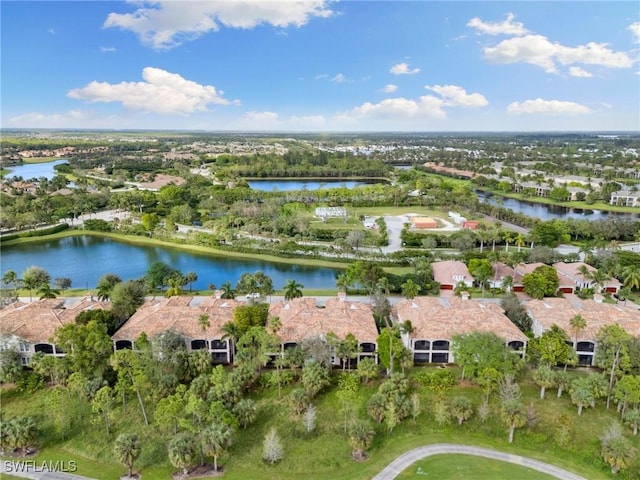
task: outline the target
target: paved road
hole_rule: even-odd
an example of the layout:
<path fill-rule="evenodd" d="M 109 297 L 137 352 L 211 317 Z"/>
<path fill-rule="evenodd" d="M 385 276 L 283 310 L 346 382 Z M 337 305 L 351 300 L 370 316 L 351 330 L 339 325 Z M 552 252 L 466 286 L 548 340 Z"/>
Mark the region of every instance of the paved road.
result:
<path fill-rule="evenodd" d="M 401 455 L 372 479 L 375 480 L 391 480 L 395 478 L 403 471 L 417 461 L 430 456 L 442 454 L 461 454 L 477 456 L 512 463 L 530 468 L 563 480 L 586 480 L 585 478 L 552 465 L 528 458 L 520 456 L 478 447 L 450 444 L 435 444 L 416 448 Z"/>
<path fill-rule="evenodd" d="M 5 473 L 13 476 L 35 480 L 94 480 L 89 477 L 85 477 L 65 472 L 57 472 L 48 470 L 57 470 L 64 469 L 66 466 L 61 464 L 55 465 L 55 461 L 50 464 L 45 464 L 41 461 L 25 459 L 21 461 L 16 462 L 8 460 L 0 460 L 0 474 Z M 70 467 L 67 463 L 66 468 Z"/>

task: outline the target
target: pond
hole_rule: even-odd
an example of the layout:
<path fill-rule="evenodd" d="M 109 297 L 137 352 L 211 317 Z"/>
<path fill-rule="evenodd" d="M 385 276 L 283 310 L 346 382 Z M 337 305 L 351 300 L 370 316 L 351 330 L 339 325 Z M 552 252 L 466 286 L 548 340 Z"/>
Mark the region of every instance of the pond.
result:
<path fill-rule="evenodd" d="M 342 187 L 351 188 L 364 185 L 376 183 L 380 183 L 379 181 L 351 180 L 323 180 L 252 180 L 248 181 L 249 186 L 254 190 L 271 192 L 272 191 L 278 191 L 311 190 L 315 190 L 329 188 L 337 188 Z"/>
<path fill-rule="evenodd" d="M 16 177 L 21 177 L 25 180 L 44 177 L 49 180 L 53 178 L 56 174 L 54 167 L 67 162 L 67 160 L 62 159 L 44 163 L 24 164 L 12 166 L 12 165 L 5 167 L 10 171 L 6 176 L 7 178 Z"/>
<path fill-rule="evenodd" d="M 591 221 L 603 220 L 611 216 L 615 216 L 621 218 L 640 218 L 640 212 L 637 214 L 613 212 L 598 210 L 581 209 L 531 202 L 523 200 L 497 196 L 491 194 L 486 192 L 476 190 L 475 192 L 480 202 L 501 206 L 517 213 L 521 213 L 533 218 L 538 218 L 542 220 L 563 219 L 569 218 L 590 220 Z"/>
<path fill-rule="evenodd" d="M 48 271 L 52 279 L 60 277 L 68 277 L 72 279 L 72 288 L 94 288 L 99 278 L 106 273 L 115 273 L 124 280 L 136 279 L 143 276 L 150 265 L 157 261 L 163 262 L 185 273 L 192 271 L 198 273 L 198 280 L 193 285 L 194 289 L 206 290 L 211 282 L 218 286 L 229 280 L 234 286 L 243 273 L 261 271 L 271 277 L 275 288 L 280 290 L 289 279 L 295 280 L 306 288 L 318 289 L 335 287 L 335 277 L 338 271 L 333 269 L 228 257 L 194 253 L 168 247 L 134 245 L 106 238 L 93 236 L 73 236 L 64 238 L 2 248 L 1 271 L 14 270 L 19 276 L 28 266 L 37 265 Z"/>

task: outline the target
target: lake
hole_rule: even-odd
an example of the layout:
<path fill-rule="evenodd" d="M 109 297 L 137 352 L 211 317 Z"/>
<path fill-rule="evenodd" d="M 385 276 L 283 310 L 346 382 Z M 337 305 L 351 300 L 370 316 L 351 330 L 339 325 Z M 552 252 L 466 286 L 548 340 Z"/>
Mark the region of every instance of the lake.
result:
<path fill-rule="evenodd" d="M 73 236 L 64 238 L 2 248 L 1 273 L 14 269 L 19 276 L 29 265 L 37 265 L 48 271 L 52 279 L 59 277 L 68 277 L 72 279 L 72 288 L 94 288 L 99 278 L 106 273 L 115 273 L 124 280 L 136 279 L 143 276 L 150 265 L 157 261 L 163 262 L 185 273 L 192 271 L 198 273 L 198 281 L 193 284 L 194 289 L 206 290 L 211 282 L 219 287 L 223 282 L 230 281 L 234 286 L 243 273 L 261 271 L 270 276 L 276 289 L 282 288 L 288 279 L 294 279 L 308 289 L 334 288 L 337 270 L 332 269 L 227 257 L 194 253 L 168 247 L 134 245 L 96 236 Z"/>
<path fill-rule="evenodd" d="M 251 188 L 255 190 L 268 192 L 277 191 L 313 190 L 342 187 L 350 188 L 379 182 L 374 180 L 368 181 L 340 180 L 252 180 L 247 182 Z"/>
<path fill-rule="evenodd" d="M 13 166 L 6 166 L 10 171 L 6 176 L 7 178 L 16 177 L 21 177 L 25 180 L 44 177 L 49 180 L 53 178 L 56 173 L 54 169 L 55 166 L 60 164 L 67 163 L 67 160 L 62 159 L 44 163 L 25 164 Z"/>
<path fill-rule="evenodd" d="M 475 193 L 480 201 L 494 205 L 499 205 L 515 212 L 524 214 L 530 217 L 545 220 L 572 218 L 577 219 L 583 219 L 592 221 L 603 220 L 611 216 L 626 218 L 640 218 L 640 212 L 637 214 L 613 212 L 598 210 L 579 209 L 539 203 L 493 195 L 483 191 L 476 190 Z"/>

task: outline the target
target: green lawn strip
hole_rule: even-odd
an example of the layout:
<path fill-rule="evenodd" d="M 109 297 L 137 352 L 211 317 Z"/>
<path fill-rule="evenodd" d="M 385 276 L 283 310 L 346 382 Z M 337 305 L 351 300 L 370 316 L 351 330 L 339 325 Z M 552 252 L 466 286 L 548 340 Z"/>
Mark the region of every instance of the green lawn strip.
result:
<path fill-rule="evenodd" d="M 411 213 L 426 216 L 437 217 L 447 219 L 448 217 L 448 213 L 440 210 L 433 210 L 418 206 L 403 207 L 383 206 L 379 206 L 375 207 L 361 207 L 353 208 L 357 213 L 358 215 L 379 216 L 385 215 L 390 216 L 406 215 Z"/>
<path fill-rule="evenodd" d="M 61 158 L 57 157 L 30 157 L 28 158 L 24 158 L 23 161 L 24 164 L 34 164 L 47 163 L 52 162 L 57 160 L 61 160 Z"/>
<path fill-rule="evenodd" d="M 540 472 L 530 468 L 509 463 L 476 456 L 456 454 L 440 454 L 416 462 L 397 477 L 404 480 L 415 480 L 444 478 L 452 480 L 488 480 L 507 479 L 530 480 L 548 480 L 557 478 Z"/>

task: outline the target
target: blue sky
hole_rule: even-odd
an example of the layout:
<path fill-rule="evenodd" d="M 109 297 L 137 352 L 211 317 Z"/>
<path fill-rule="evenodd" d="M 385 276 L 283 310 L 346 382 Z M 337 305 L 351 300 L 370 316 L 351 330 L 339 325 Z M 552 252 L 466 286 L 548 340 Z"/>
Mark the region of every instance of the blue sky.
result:
<path fill-rule="evenodd" d="M 638 2 L 538 2 L 325 1 L 321 0 L 268 2 L 260 0 L 184 1 L 157 1 L 150 2 L 44 1 L 1 1 L 2 53 L 2 128 L 72 128 L 294 131 L 515 131 L 640 130 L 640 23 Z"/>

